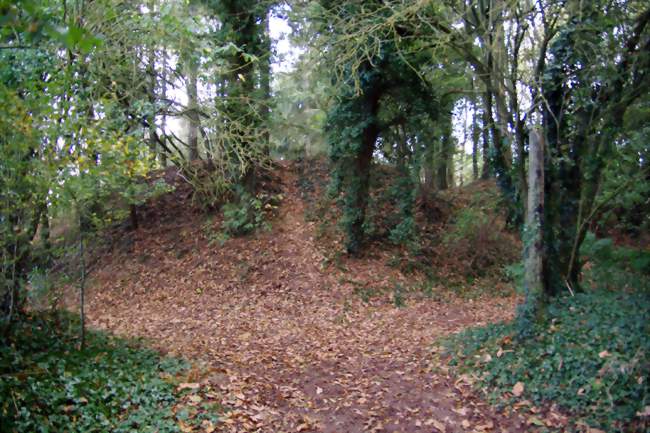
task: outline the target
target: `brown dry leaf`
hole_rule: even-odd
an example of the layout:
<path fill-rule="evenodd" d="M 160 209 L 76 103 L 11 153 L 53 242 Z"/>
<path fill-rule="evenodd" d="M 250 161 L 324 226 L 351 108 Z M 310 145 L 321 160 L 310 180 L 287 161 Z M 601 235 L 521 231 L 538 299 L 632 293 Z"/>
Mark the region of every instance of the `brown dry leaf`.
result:
<path fill-rule="evenodd" d="M 611 355 L 607 350 L 603 350 L 605 351 L 601 351 L 598 355 L 601 359 L 605 358 Z"/>
<path fill-rule="evenodd" d="M 462 416 L 466 416 L 468 412 L 468 409 L 464 407 L 463 407 L 459 409 L 453 408 L 452 407 L 452 411 Z"/>
<path fill-rule="evenodd" d="M 500 346 L 499 348 L 496 355 L 498 359 L 499 358 L 503 355 L 504 352 Z"/>
<path fill-rule="evenodd" d="M 198 395 L 194 394 L 189 397 L 189 400 L 193 403 L 199 403 L 202 401 L 202 397 Z"/>
<path fill-rule="evenodd" d="M 319 387 L 316 387 L 316 394 L 319 395 L 323 393 L 323 389 Z"/>
<path fill-rule="evenodd" d="M 644 410 L 636 413 L 637 416 L 642 417 L 650 417 L 650 406 L 645 406 Z"/>
<path fill-rule="evenodd" d="M 606 432 L 600 429 L 589 427 L 587 431 L 587 433 L 606 433 Z"/>
<path fill-rule="evenodd" d="M 464 419 L 461 423 L 462 427 L 465 429 L 469 429 L 471 425 L 471 423 L 466 419 Z"/>
<path fill-rule="evenodd" d="M 206 420 L 203 420 L 201 424 L 202 429 L 203 427 L 204 433 L 213 433 L 216 429 L 215 425 L 211 422 L 213 421 Z"/>
<path fill-rule="evenodd" d="M 520 397 L 523 393 L 524 389 L 524 385 L 522 382 L 518 382 L 513 386 L 512 393 L 513 395 L 517 397 Z"/>
<path fill-rule="evenodd" d="M 527 424 L 530 425 L 534 425 L 542 427 L 545 427 L 546 425 L 543 421 L 536 417 L 532 416 L 527 419 Z"/>
<path fill-rule="evenodd" d="M 489 420 L 484 424 L 482 424 L 475 427 L 475 428 L 477 431 L 484 432 L 492 430 L 494 427 L 494 423 L 490 420 Z"/>
<path fill-rule="evenodd" d="M 441 422 L 434 419 L 429 419 L 424 423 L 426 427 L 427 426 L 432 426 L 436 429 L 443 433 L 446 433 L 446 428 L 445 424 Z"/>
<path fill-rule="evenodd" d="M 193 429 L 192 426 L 187 424 L 182 421 L 178 421 L 179 429 L 180 427 L 181 432 L 186 433 L 192 432 Z"/>
<path fill-rule="evenodd" d="M 298 426 L 296 431 L 299 432 L 307 431 L 311 429 L 311 426 L 307 423 L 303 423 Z"/>
<path fill-rule="evenodd" d="M 190 389 L 195 390 L 199 388 L 200 387 L 199 383 L 182 383 L 178 385 L 177 390 L 179 391 L 185 389 Z"/>

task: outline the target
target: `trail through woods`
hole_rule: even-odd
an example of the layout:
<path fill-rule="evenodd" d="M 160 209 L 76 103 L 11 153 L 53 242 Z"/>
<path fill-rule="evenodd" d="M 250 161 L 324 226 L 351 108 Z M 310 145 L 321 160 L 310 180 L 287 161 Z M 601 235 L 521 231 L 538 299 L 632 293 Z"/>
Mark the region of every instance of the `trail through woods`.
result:
<path fill-rule="evenodd" d="M 145 337 L 162 352 L 181 355 L 203 366 L 181 386 L 197 391 L 185 404 L 201 407 L 204 402 L 216 401 L 228 409 L 218 424 L 204 424 L 205 431 L 252 432 L 416 432 L 527 431 L 524 417 L 498 412 L 472 393 L 469 377 L 451 377 L 438 355 L 435 340 L 465 327 L 506 319 L 513 314 L 514 298 L 495 298 L 472 301 L 453 298 L 443 301 L 423 297 L 408 299 L 405 306 L 397 309 L 388 294 L 364 302 L 354 291 L 354 281 L 372 286 L 405 279 L 381 257 L 345 261 L 345 269 L 322 265 L 324 257 L 314 241 L 315 223 L 306 223 L 294 173 L 285 166 L 281 181 L 285 198 L 272 230 L 248 238 L 232 239 L 224 246 L 209 244 L 197 213 L 190 215 L 176 194 L 146 215 L 145 223 L 104 258 L 95 274 L 88 307 L 88 318 L 92 326 L 125 335 Z"/>

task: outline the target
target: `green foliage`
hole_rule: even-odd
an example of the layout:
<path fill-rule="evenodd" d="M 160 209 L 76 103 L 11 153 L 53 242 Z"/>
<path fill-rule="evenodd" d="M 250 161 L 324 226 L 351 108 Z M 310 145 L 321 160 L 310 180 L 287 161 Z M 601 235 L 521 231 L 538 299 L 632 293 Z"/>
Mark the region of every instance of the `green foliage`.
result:
<path fill-rule="evenodd" d="M 650 101 L 646 100 L 628 109 L 626 116 L 626 131 L 620 145 L 613 149 L 603 173 L 603 181 L 596 201 L 603 210 L 595 221 L 604 231 L 614 228 L 621 232 L 635 236 L 648 231 L 650 227 L 650 182 L 650 127 L 646 122 L 650 115 Z"/>
<path fill-rule="evenodd" d="M 583 260 L 588 264 L 584 266 L 584 280 L 592 287 L 619 288 L 623 289 L 638 288 L 644 290 L 650 290 L 650 251 L 640 250 L 625 247 L 615 246 L 612 240 L 607 238 L 598 239 L 593 233 L 589 232 L 586 236 L 580 251 Z"/>
<path fill-rule="evenodd" d="M 409 172 L 402 172 L 391 188 L 391 192 L 398 206 L 398 214 L 399 222 L 390 231 L 389 237 L 390 241 L 398 245 L 409 245 L 415 248 L 416 244 L 417 229 L 415 219 L 414 212 L 416 188 L 415 184 Z"/>
<path fill-rule="evenodd" d="M 646 377 L 650 362 L 650 301 L 647 293 L 630 293 L 599 291 L 555 299 L 548 307 L 548 322 L 536 325 L 531 339 L 514 344 L 508 343 L 517 332 L 513 324 L 498 324 L 466 331 L 447 341 L 453 356 L 453 363 L 462 371 L 471 371 L 477 376 L 482 386 L 489 386 L 489 397 L 495 402 L 502 401 L 502 395 L 511 391 L 516 382 L 523 382 L 526 390 L 521 399 L 528 399 L 538 405 L 552 400 L 574 415 L 574 421 L 583 420 L 593 427 L 603 428 L 608 431 L 620 431 L 650 402 L 650 386 Z"/>
<path fill-rule="evenodd" d="M 270 214 L 276 210 L 282 198 L 282 195 L 271 195 L 264 193 L 260 193 L 254 196 L 248 192 L 241 186 L 237 186 L 237 201 L 223 205 L 223 214 L 224 218 L 222 228 L 227 235 L 240 236 L 248 234 L 258 229 L 270 229 L 270 225 L 267 219 Z"/>
<path fill-rule="evenodd" d="M 43 206 L 47 183 L 44 177 L 44 164 L 31 156 L 38 149 L 38 134 L 29 115 L 29 106 L 13 91 L 0 83 L 0 253 L 2 258 L 0 264 L 0 326 L 10 319 L 14 310 L 21 306 L 17 302 L 20 295 L 17 290 L 23 283 L 31 261 L 31 244 Z"/>
<path fill-rule="evenodd" d="M 393 294 L 393 303 L 395 307 L 400 308 L 401 308 L 407 305 L 406 304 L 404 296 L 404 289 L 401 284 L 397 283 L 394 285 Z"/>
<path fill-rule="evenodd" d="M 523 261 L 520 261 L 504 266 L 504 275 L 509 281 L 513 282 L 513 284 L 518 290 L 522 290 L 524 281 L 525 271 L 525 267 Z"/>
<path fill-rule="evenodd" d="M 447 344 L 452 354 L 452 364 L 457 365 L 460 370 L 473 372 L 482 386 L 487 386 L 490 398 L 498 402 L 518 381 L 525 384 L 525 393 L 521 398 L 540 404 L 551 401 L 557 403 L 575 416 L 574 422 L 580 421 L 608 431 L 635 431 L 634 422 L 637 413 L 650 403 L 650 386 L 646 377 L 650 364 L 650 275 L 650 258 L 648 252 L 616 247 L 610 239 L 598 239 L 592 234 L 588 234 L 581 250 L 582 259 L 587 261 L 583 278 L 591 291 L 554 298 L 546 308 L 547 320 L 531 324 L 527 339 L 515 339 L 520 330 L 517 321 L 468 330 L 450 339 Z M 518 264 L 510 268 L 514 276 L 519 276 L 522 270 Z"/>
<path fill-rule="evenodd" d="M 166 358 L 133 342 L 113 338 L 101 333 L 92 332 L 88 337 L 87 347 L 79 351 L 75 349 L 77 322 L 68 316 L 56 313 L 50 316 L 29 316 L 15 325 L 10 334 L 0 347 L 0 417 L 3 431 L 29 431 L 36 432 L 59 431 L 82 432 L 175 432 L 179 431 L 176 418 L 182 416 L 171 411 L 178 397 L 172 377 L 188 367 L 184 362 L 176 359 Z"/>
<path fill-rule="evenodd" d="M 494 267 L 504 266 L 516 259 L 518 253 L 511 248 L 512 242 L 503 231 L 495 228 L 496 224 L 503 224 L 500 220 L 500 210 L 498 206 L 498 197 L 491 193 L 479 192 L 474 194 L 469 204 L 461 208 L 454 214 L 449 231 L 444 234 L 442 241 L 451 256 L 462 258 L 466 273 L 473 276 L 481 276 Z"/>
<path fill-rule="evenodd" d="M 449 244 L 450 243 L 464 239 L 475 240 L 484 232 L 486 227 L 490 225 L 490 218 L 483 209 L 478 209 L 474 207 L 467 207 L 460 210 L 456 215 L 451 230 L 445 234 L 444 242 Z M 493 232 L 489 235 L 494 236 L 496 232 Z"/>

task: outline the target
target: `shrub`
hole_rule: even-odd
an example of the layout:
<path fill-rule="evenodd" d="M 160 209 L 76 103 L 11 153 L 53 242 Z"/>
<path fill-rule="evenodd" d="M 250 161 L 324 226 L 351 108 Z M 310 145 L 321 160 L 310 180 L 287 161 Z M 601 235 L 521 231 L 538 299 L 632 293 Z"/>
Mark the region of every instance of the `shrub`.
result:
<path fill-rule="evenodd" d="M 454 257 L 462 258 L 466 274 L 476 276 L 483 275 L 488 269 L 511 262 L 517 255 L 516 249 L 512 247 L 512 241 L 506 237 L 502 230 L 497 228 L 497 217 L 489 211 L 479 207 L 471 206 L 459 210 L 450 229 L 443 237 L 443 242 L 447 250 L 447 254 Z"/>
<path fill-rule="evenodd" d="M 254 196 L 248 192 L 241 186 L 237 186 L 235 190 L 238 198 L 235 202 L 224 204 L 223 209 L 224 220 L 222 226 L 226 234 L 236 236 L 240 236 L 248 234 L 260 228 L 269 229 L 270 225 L 266 218 L 277 209 L 279 203 L 282 199 L 282 195 L 270 195 L 265 193 L 261 193 Z"/>

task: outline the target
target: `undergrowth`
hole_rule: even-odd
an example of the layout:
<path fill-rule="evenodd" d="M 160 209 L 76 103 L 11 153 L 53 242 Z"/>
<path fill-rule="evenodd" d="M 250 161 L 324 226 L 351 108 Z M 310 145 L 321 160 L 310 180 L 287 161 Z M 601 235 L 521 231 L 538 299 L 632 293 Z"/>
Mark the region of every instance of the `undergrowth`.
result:
<path fill-rule="evenodd" d="M 451 356 L 450 364 L 461 373 L 469 373 L 477 378 L 477 386 L 486 393 L 493 403 L 510 405 L 526 399 L 536 405 L 555 403 L 573 416 L 568 431 L 586 430 L 585 425 L 611 432 L 635 432 L 648 431 L 648 415 L 642 416 L 650 404 L 650 387 L 647 374 L 650 369 L 650 296 L 648 289 L 647 254 L 614 248 L 610 242 L 589 238 L 582 252 L 588 265 L 583 278 L 583 284 L 588 291 L 574 295 L 566 294 L 553 300 L 548 307 L 548 316 L 545 323 L 537 325 L 532 334 L 534 338 L 519 342 L 515 340 L 516 331 L 514 323 L 501 323 L 468 330 L 447 340 L 445 345 Z M 524 393 L 518 397 L 513 396 L 514 386 L 519 382 L 524 384 Z"/>
<path fill-rule="evenodd" d="M 135 343 L 94 332 L 87 334 L 87 346 L 82 350 L 76 349 L 78 324 L 75 319 L 61 313 L 27 316 L 13 327 L 0 346 L 0 432 L 54 432 L 58 431 L 77 432 L 177 432 L 181 421 L 172 409 L 179 397 L 175 389 L 174 377 L 189 367 L 181 360 L 164 357 Z M 194 422 L 203 421 L 197 418 Z"/>

